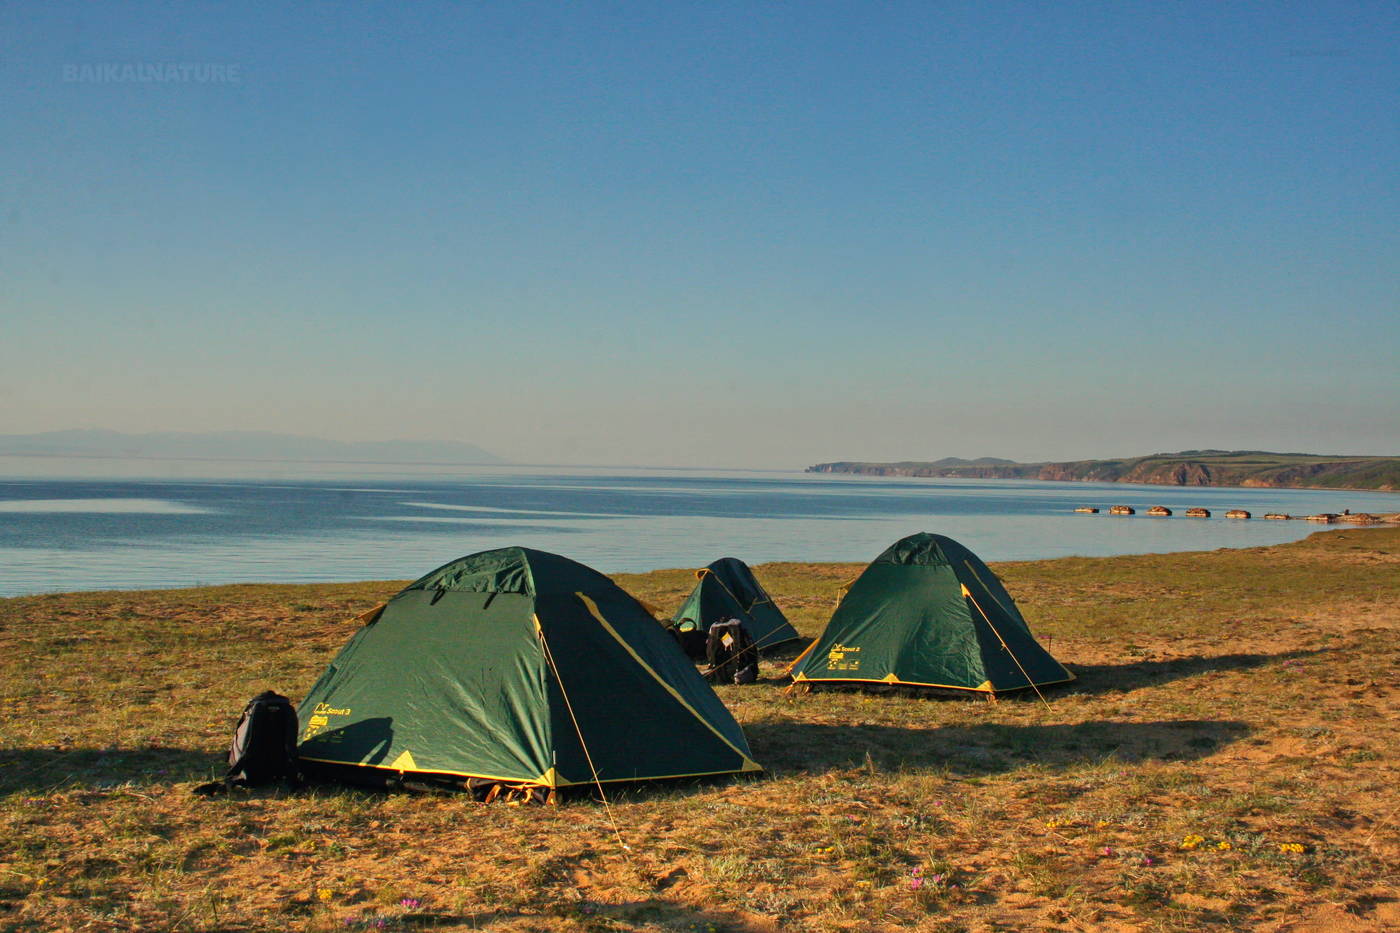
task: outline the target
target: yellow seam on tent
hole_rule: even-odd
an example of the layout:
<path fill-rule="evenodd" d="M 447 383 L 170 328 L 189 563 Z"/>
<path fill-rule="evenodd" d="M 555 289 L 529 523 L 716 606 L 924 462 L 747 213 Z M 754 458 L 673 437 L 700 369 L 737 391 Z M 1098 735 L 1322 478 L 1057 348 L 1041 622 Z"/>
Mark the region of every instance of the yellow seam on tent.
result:
<path fill-rule="evenodd" d="M 560 693 L 563 698 L 589 768 L 620 847 L 625 854 L 630 850 L 620 833 L 620 829 L 601 785 L 598 772 L 592 758 L 562 679 L 536 613 L 534 618 L 539 631 L 539 644 L 553 674 Z"/>
<path fill-rule="evenodd" d="M 997 637 L 1002 647 L 1012 658 L 1016 665 L 1047 709 L 1051 708 L 1041 692 L 1038 685 L 1030 676 L 980 604 L 971 593 L 965 584 L 960 582 L 962 595 L 974 605 Z"/>
<path fill-rule="evenodd" d="M 730 597 L 743 613 L 748 614 L 750 607 L 746 607 L 742 601 L 734 594 L 721 578 L 711 572 L 711 575 L 721 587 Z"/>
<path fill-rule="evenodd" d="M 965 560 L 964 562 L 978 583 L 983 586 L 984 590 L 993 600 L 1006 615 L 1010 616 L 1011 612 L 1002 604 L 993 591 L 980 576 L 970 560 Z"/>
<path fill-rule="evenodd" d="M 389 767 L 407 771 L 418 771 L 419 769 L 410 751 L 406 749 L 390 763 Z"/>
<path fill-rule="evenodd" d="M 422 769 L 421 773 L 436 774 L 445 774 L 462 777 L 467 777 L 521 783 L 533 783 L 535 779 L 529 777 L 490 775 L 436 768 Z M 392 766 L 312 757 L 303 755 L 298 755 L 300 760 L 331 764 L 371 768 L 380 770 L 403 771 L 404 769 Z"/>
<path fill-rule="evenodd" d="M 765 600 L 756 600 L 746 608 L 743 603 L 728 587 L 723 580 L 707 568 L 703 568 L 703 573 L 712 576 L 744 615 L 749 617 L 751 621 L 754 621 L 751 614 L 753 607 L 762 604 L 763 602 L 772 603 L 771 599 Z M 764 646 L 765 642 L 759 639 L 752 646 L 756 649 Z M 697 577 L 703 581 L 702 571 L 697 571 Z M 755 584 L 762 588 L 755 578 Z M 780 644 L 783 642 L 775 642 L 771 644 Z M 776 632 L 769 632 L 770 636 Z M 792 624 L 788 623 L 790 629 Z"/>
<path fill-rule="evenodd" d="M 785 668 L 783 673 L 794 676 L 794 680 L 806 680 L 805 674 L 792 675 L 792 672 L 801 662 L 820 642 L 825 634 L 825 628 L 822 633 L 815 637 L 811 643 Z M 837 605 L 833 613 L 833 619 L 850 588 L 860 579 L 861 574 L 844 584 L 838 591 Z"/>
<path fill-rule="evenodd" d="M 805 682 L 816 684 L 852 682 L 867 683 L 880 683 L 913 686 L 995 693 L 997 689 L 988 680 L 976 687 L 970 687 L 963 685 L 951 685 L 899 680 L 845 677 L 839 678 L 828 678 L 822 677 L 812 678 L 800 673 L 793 677 L 794 681 Z M 1072 674 L 1067 679 L 1061 680 L 1036 682 L 1040 686 L 1048 686 L 1071 682 L 1076 679 Z M 1027 689 L 1033 686 L 1029 684 L 1025 686 L 1007 688 L 1001 692 L 1010 690 Z"/>
<path fill-rule="evenodd" d="M 366 625 L 370 624 L 378 619 L 387 606 L 386 602 L 354 617 L 358 621 Z"/>
<path fill-rule="evenodd" d="M 963 560 L 963 563 L 966 563 L 967 569 L 972 570 L 972 575 L 986 592 L 991 598 L 991 600 L 997 604 L 997 608 L 1006 614 L 1011 616 L 1011 611 L 1002 605 L 996 594 L 987 585 L 986 580 L 981 579 L 981 574 L 977 572 L 977 567 L 972 566 L 972 560 Z M 1071 676 L 1060 681 L 1039 681 L 1048 686 L 1051 684 L 1067 684 L 1074 679 L 1074 671 L 1072 671 L 1059 661 L 1054 660 L 1054 658 L 1049 659 L 1060 666 L 1060 670 Z M 977 609 L 984 618 L 988 618 L 986 612 L 981 612 L 981 608 L 977 601 L 967 588 L 966 582 L 963 586 L 963 594 L 973 602 L 973 605 L 977 605 Z M 1000 639 L 1001 635 L 993 625 L 993 632 L 997 632 L 998 639 Z M 1029 623 L 1026 623 L 1026 629 L 1029 633 L 1030 626 Z M 987 619 L 987 625 L 991 625 L 991 619 Z M 1007 654 L 1011 653 L 1011 649 L 1007 648 Z M 1015 654 L 1012 654 L 1012 660 L 1015 660 Z M 1032 639 L 1035 639 L 1035 636 L 1031 635 Z M 1036 685 L 1032 681 L 1032 686 Z M 1025 622 L 1024 618 L 1021 622 Z M 1018 613 L 1017 615 L 1022 615 Z M 1029 682 L 1029 677 L 1027 678 Z"/>
<path fill-rule="evenodd" d="M 826 683 L 856 682 L 942 688 L 978 692 L 995 692 L 994 690 L 975 687 L 927 683 L 901 680 L 890 681 L 886 678 L 877 679 L 871 678 L 809 678 L 804 675 L 798 675 L 797 679 L 817 684 Z"/>
<path fill-rule="evenodd" d="M 602 615 L 594 601 L 583 593 L 577 591 L 576 595 L 595 618 L 614 639 L 633 657 L 635 661 L 700 722 L 736 753 L 746 765 L 752 764 L 759 768 L 751 758 L 737 747 L 686 701 L 676 689 L 657 674 L 620 635 Z"/>
<path fill-rule="evenodd" d="M 552 788 L 560 786 L 560 783 L 556 768 L 551 767 L 536 779 L 538 783 Z"/>
<path fill-rule="evenodd" d="M 675 779 L 694 777 L 701 777 L 748 772 L 763 771 L 762 767 L 751 761 L 746 759 L 744 766 L 737 771 L 730 769 L 712 771 L 650 776 L 646 777 L 622 777 L 606 779 L 602 779 L 602 783 L 616 783 L 634 781 Z M 560 779 L 558 786 L 578 786 L 595 784 L 591 780 L 579 782 L 570 781 L 566 779 Z"/>
<path fill-rule="evenodd" d="M 882 680 L 891 683 L 895 683 L 899 682 L 899 678 L 892 672 L 885 676 Z"/>
<path fill-rule="evenodd" d="M 1002 604 L 993 591 L 980 576 L 971 561 L 965 560 L 964 562 L 972 573 L 974 577 L 984 589 L 1003 612 L 1010 616 L 1011 612 Z M 1048 685 L 1069 682 L 1078 678 L 1062 664 L 1053 658 L 1052 659 L 1068 676 L 1067 680 L 1048 682 L 1041 682 Z M 1029 630 L 1029 625 L 1025 622 L 1027 630 Z M 982 609 L 978 606 L 979 611 Z M 1023 623 L 1026 621 L 1022 619 Z"/>
<path fill-rule="evenodd" d="M 902 680 L 889 680 L 890 674 L 881 679 L 848 677 L 838 678 L 810 678 L 803 674 L 798 674 L 793 679 L 817 684 L 824 683 L 859 682 L 864 683 L 879 683 L 961 690 L 994 693 L 998 691 L 988 680 L 976 687 L 928 683 Z M 1062 680 L 1037 682 L 1040 687 L 1072 682 L 1075 678 L 1072 674 L 1068 679 Z M 1008 688 L 1008 690 L 1027 689 L 1033 685 Z"/>
<path fill-rule="evenodd" d="M 900 680 L 892 683 L 898 685 L 928 687 L 976 692 L 993 693 L 998 692 L 996 688 L 987 686 L 988 681 L 977 687 L 927 683 Z M 814 684 L 851 682 L 887 684 L 891 682 L 882 679 L 860 678 L 809 678 L 804 675 L 799 675 L 793 679 L 809 682 Z M 1062 680 L 1037 682 L 1037 686 L 1049 686 L 1069 682 L 1075 679 L 1072 675 L 1069 679 Z M 1034 685 L 1029 684 L 1024 686 L 1008 688 L 1000 692 L 1006 692 L 1010 690 L 1027 689 Z"/>
<path fill-rule="evenodd" d="M 804 658 L 808 655 L 821 639 L 819 635 L 784 669 L 784 674 L 790 674 Z M 798 674 L 794 679 L 801 679 L 802 675 Z"/>
<path fill-rule="evenodd" d="M 696 578 L 702 580 L 706 574 L 713 576 L 716 580 L 742 610 L 748 614 L 755 606 L 767 603 L 772 604 L 773 600 L 752 573 L 753 569 L 749 568 L 750 574 L 759 590 L 765 598 L 757 598 L 746 607 L 719 577 L 707 567 L 696 571 Z"/>
<path fill-rule="evenodd" d="M 419 773 L 438 774 L 502 781 L 551 787 L 574 786 L 595 783 L 591 780 L 578 782 L 560 778 L 553 768 L 536 778 L 489 775 L 434 768 L 424 770 Z M 673 779 L 740 773 L 730 769 L 716 771 L 636 777 L 625 777 L 601 779 L 602 783 Z M 300 756 L 301 760 L 323 763 L 397 771 L 402 769 L 387 766 Z M 763 771 L 762 767 L 747 759 L 740 771 Z M 545 779 L 555 776 L 557 783 L 550 783 Z"/>

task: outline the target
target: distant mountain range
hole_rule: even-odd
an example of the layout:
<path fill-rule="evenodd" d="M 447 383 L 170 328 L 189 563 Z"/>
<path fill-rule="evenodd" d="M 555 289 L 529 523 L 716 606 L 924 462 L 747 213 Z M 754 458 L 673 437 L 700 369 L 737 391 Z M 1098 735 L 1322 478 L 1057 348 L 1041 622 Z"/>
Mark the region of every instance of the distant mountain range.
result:
<path fill-rule="evenodd" d="M 960 459 L 879 463 L 846 461 L 817 464 L 807 468 L 807 472 L 864 474 L 887 476 L 1017 479 L 1135 483 L 1186 486 L 1306 487 L 1389 491 L 1400 490 L 1400 457 L 1338 456 L 1252 451 L 1194 450 L 1113 460 L 1024 463 L 996 458 Z"/>
<path fill-rule="evenodd" d="M 420 441 L 344 442 L 313 437 L 262 432 L 167 432 L 132 434 L 103 430 L 84 429 L 0 436 L 0 455 L 136 458 L 143 459 L 187 459 L 450 464 L 486 464 L 502 462 L 501 458 L 472 444 L 447 441 Z"/>

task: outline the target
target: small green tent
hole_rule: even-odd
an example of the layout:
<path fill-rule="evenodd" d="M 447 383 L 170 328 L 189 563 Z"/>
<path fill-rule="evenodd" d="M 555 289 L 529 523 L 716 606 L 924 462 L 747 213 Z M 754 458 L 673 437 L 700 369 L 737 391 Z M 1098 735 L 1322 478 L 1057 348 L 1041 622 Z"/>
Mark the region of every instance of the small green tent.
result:
<path fill-rule="evenodd" d="M 517 546 L 469 555 L 433 571 L 392 597 L 349 641 L 301 703 L 299 755 L 308 768 L 348 776 L 370 770 L 469 778 L 548 788 L 605 781 L 633 781 L 759 770 L 740 727 L 673 640 L 635 600 L 600 572 L 556 555 Z"/>
<path fill-rule="evenodd" d="M 697 571 L 698 583 L 672 618 L 673 627 L 682 627 L 689 623 L 696 631 L 707 632 L 714 623 L 730 618 L 740 620 L 759 649 L 766 649 L 797 639 L 798 634 L 755 577 L 748 565 L 736 558 L 724 557 Z"/>
<path fill-rule="evenodd" d="M 996 692 L 1069 681 L 1075 678 L 1037 643 L 1008 593 L 987 566 L 964 546 L 944 536 L 921 532 L 896 542 L 872 562 L 847 589 L 823 634 L 794 664 L 791 672 L 796 682 L 867 682 Z"/>

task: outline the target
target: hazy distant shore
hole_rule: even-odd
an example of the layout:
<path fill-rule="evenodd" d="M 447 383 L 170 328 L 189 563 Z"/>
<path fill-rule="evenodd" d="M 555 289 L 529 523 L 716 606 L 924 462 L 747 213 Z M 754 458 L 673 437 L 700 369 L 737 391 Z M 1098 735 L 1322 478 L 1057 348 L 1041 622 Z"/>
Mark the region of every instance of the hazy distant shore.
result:
<path fill-rule="evenodd" d="M 932 478 L 1017 479 L 1064 482 L 1125 483 L 1187 487 L 1295 488 L 1323 490 L 1392 492 L 1400 490 L 1400 457 L 1366 456 L 1340 456 L 1252 451 L 1202 450 L 1119 459 L 1024 463 L 996 458 L 887 462 L 837 461 L 808 466 L 807 472 Z"/>

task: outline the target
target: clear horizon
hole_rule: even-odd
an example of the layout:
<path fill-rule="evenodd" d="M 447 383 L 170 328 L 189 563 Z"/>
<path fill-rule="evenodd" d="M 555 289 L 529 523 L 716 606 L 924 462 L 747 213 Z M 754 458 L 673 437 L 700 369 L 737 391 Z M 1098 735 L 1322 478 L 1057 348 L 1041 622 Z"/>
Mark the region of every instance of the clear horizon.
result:
<path fill-rule="evenodd" d="M 131 432 L 263 431 L 359 442 L 389 439 L 469 442 L 516 464 L 785 469 L 836 460 L 890 461 L 992 456 L 1026 462 L 1097 459 L 1206 448 L 1385 456 L 1400 435 L 1400 184 L 1400 7 L 1383 3 L 1117 5 L 893 4 L 455 5 L 97 5 L 23 2 L 0 8 L 0 315 L 0 435 L 91 428 Z"/>

